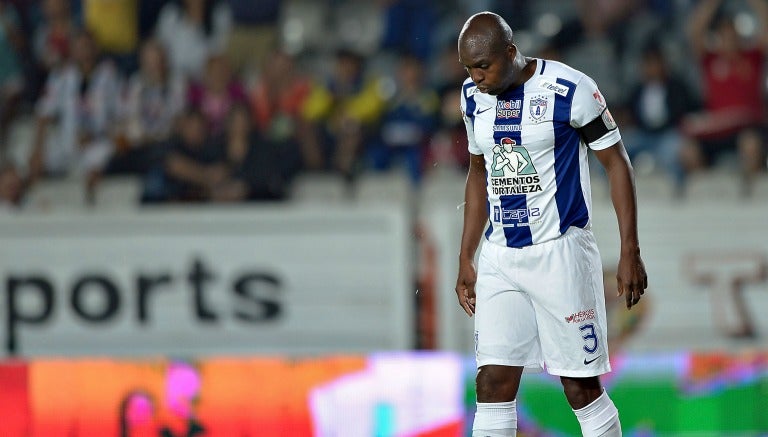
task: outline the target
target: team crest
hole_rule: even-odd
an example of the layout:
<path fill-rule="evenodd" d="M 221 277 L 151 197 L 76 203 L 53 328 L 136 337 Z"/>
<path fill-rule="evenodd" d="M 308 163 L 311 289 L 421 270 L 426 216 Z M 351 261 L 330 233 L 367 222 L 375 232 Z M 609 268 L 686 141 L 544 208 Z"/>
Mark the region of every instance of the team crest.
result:
<path fill-rule="evenodd" d="M 530 114 L 533 119 L 537 121 L 541 120 L 545 115 L 547 110 L 548 102 L 546 98 L 537 97 L 530 100 L 529 106 Z"/>

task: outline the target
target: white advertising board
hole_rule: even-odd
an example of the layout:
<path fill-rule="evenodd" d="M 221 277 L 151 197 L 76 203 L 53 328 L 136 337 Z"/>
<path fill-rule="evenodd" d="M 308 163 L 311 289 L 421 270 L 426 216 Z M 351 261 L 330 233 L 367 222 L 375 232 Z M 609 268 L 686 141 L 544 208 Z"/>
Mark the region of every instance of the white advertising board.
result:
<path fill-rule="evenodd" d="M 224 210 L 160 210 L 121 214 L 35 215 L 0 217 L 0 274 L 3 280 L 0 301 L 0 335 L 3 340 L 2 353 L 28 356 L 85 355 L 137 356 L 193 356 L 217 354 L 366 352 L 375 350 L 406 349 L 413 345 L 412 261 L 408 222 L 403 209 L 370 207 L 354 209 L 336 206 L 333 210 L 307 207 L 265 207 Z"/>
<path fill-rule="evenodd" d="M 614 290 L 607 290 L 609 322 L 624 325 L 611 327 L 610 331 L 621 338 L 622 348 L 639 352 L 677 350 L 728 350 L 763 347 L 768 336 L 768 319 L 762 317 L 764 309 L 768 307 L 768 206 L 759 202 L 723 201 L 714 198 L 705 202 L 641 202 L 639 206 L 639 230 L 642 254 L 648 274 L 649 286 L 642 307 L 627 312 Z M 425 218 L 431 222 L 439 256 L 439 343 L 442 348 L 469 353 L 473 351 L 473 323 L 458 306 L 454 291 L 462 215 L 452 204 L 441 208 L 433 208 Z M 603 260 L 607 287 L 615 287 L 615 270 L 619 257 L 618 227 L 612 206 L 604 200 L 594 206 L 594 229 Z"/>

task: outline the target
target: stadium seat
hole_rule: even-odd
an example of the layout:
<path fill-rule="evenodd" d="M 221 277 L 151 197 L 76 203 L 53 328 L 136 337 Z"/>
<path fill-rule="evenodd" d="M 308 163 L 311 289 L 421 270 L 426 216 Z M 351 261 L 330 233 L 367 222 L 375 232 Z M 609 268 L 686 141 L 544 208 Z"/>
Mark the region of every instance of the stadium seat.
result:
<path fill-rule="evenodd" d="M 727 200 L 740 198 L 741 183 L 740 176 L 733 171 L 719 170 L 713 170 L 711 171 L 694 174 L 689 178 L 686 190 L 686 197 L 692 201 L 700 200 L 719 199 Z"/>
<path fill-rule="evenodd" d="M 669 179 L 663 175 L 659 175 L 654 173 L 655 174 L 641 175 L 636 175 L 636 187 L 637 197 L 639 201 L 658 200 L 668 200 L 672 199 L 674 189 Z"/>
<path fill-rule="evenodd" d="M 54 211 L 70 211 L 83 209 L 86 204 L 85 197 L 84 180 L 77 178 L 63 178 L 55 179 L 41 180 L 34 185 L 28 194 L 25 204 L 25 209 L 31 211 L 43 212 Z"/>
<path fill-rule="evenodd" d="M 341 202 L 350 197 L 346 183 L 341 176 L 333 174 L 318 174 L 308 173 L 297 176 L 290 189 L 290 197 L 294 202 L 311 203 L 336 203 Z"/>
<path fill-rule="evenodd" d="M 466 173 L 455 169 L 431 169 L 423 181 L 423 188 L 421 194 L 421 203 L 427 207 L 448 205 L 457 207 L 463 203 L 464 199 L 464 190 L 466 178 Z"/>
<path fill-rule="evenodd" d="M 118 177 L 109 177 L 102 180 L 97 189 L 95 199 L 95 207 L 100 210 L 128 210 L 138 208 L 142 187 L 142 182 L 139 177 L 123 176 Z"/>
<path fill-rule="evenodd" d="M 752 194 L 754 201 L 764 201 L 768 200 L 768 174 L 762 174 L 755 180 Z"/>
<path fill-rule="evenodd" d="M 396 171 L 392 171 L 384 173 L 368 173 L 361 175 L 356 184 L 355 194 L 355 198 L 358 202 L 367 203 L 402 203 L 409 202 L 414 191 L 408 176 L 402 172 Z"/>

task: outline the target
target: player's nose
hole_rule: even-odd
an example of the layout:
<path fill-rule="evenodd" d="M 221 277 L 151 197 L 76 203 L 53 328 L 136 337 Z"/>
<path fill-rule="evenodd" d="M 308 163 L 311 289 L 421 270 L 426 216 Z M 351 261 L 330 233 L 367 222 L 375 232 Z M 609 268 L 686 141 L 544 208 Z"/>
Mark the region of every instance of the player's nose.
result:
<path fill-rule="evenodd" d="M 484 78 L 484 76 L 481 71 L 480 69 L 475 68 L 470 71 L 470 76 L 475 84 L 478 85 L 483 82 Z"/>

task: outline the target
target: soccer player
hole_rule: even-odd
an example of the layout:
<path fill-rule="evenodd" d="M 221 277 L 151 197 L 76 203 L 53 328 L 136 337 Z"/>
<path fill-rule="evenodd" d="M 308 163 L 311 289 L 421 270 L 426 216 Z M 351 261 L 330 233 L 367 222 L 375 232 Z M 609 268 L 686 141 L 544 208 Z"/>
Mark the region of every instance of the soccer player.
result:
<path fill-rule="evenodd" d="M 617 274 L 619 295 L 625 294 L 627 309 L 638 303 L 648 284 L 638 242 L 633 174 L 617 127 L 596 84 L 589 77 L 559 62 L 526 57 L 517 50 L 509 25 L 497 14 L 485 12 L 472 16 L 464 25 L 458 40 L 459 57 L 470 77 L 464 82 L 461 103 L 468 137 L 470 165 L 466 184 L 464 222 L 456 292 L 461 306 L 470 316 L 475 315 L 477 409 L 473 429 L 473 437 L 516 436 L 516 396 L 524 368 L 543 369 L 560 377 L 568 402 L 573 409 L 585 436 L 617 436 L 622 434 L 617 409 L 601 385 L 599 376 L 610 371 L 601 260 L 591 228 L 591 197 L 586 148 L 590 147 L 607 171 L 620 231 L 621 251 Z M 499 174 L 494 165 L 506 144 L 530 162 L 525 167 Z M 473 258 L 484 233 L 485 239 L 476 271 Z"/>

